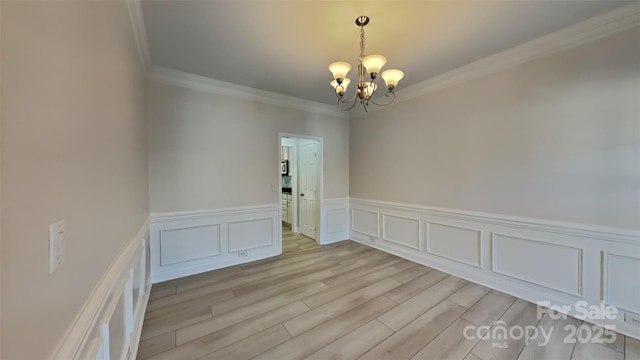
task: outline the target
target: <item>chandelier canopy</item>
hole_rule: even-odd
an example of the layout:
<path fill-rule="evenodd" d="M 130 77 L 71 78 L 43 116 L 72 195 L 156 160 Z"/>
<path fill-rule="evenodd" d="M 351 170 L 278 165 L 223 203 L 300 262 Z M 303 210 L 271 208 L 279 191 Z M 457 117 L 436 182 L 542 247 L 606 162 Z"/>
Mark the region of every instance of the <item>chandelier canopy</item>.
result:
<path fill-rule="evenodd" d="M 381 73 L 387 91 L 384 95 L 387 99 L 381 103 L 374 101 L 373 97 L 378 87 L 377 82 L 378 74 L 383 66 L 386 64 L 386 58 L 381 55 L 371 55 L 365 56 L 365 47 L 366 41 L 364 28 L 370 21 L 369 17 L 365 16 L 359 16 L 355 21 L 356 25 L 360 27 L 360 55 L 358 58 L 358 77 L 355 94 L 349 101 L 344 97 L 351 80 L 346 77 L 352 66 L 347 62 L 335 62 L 329 65 L 329 70 L 333 73 L 334 80 L 330 82 L 331 86 L 335 89 L 335 93 L 338 100 L 337 104 L 338 108 L 344 111 L 351 110 L 359 101 L 367 112 L 370 103 L 380 106 L 385 106 L 390 104 L 394 101 L 396 96 L 394 90 L 398 83 L 405 75 L 402 71 L 395 69 L 390 69 Z M 365 71 L 369 76 L 369 80 L 365 82 Z"/>

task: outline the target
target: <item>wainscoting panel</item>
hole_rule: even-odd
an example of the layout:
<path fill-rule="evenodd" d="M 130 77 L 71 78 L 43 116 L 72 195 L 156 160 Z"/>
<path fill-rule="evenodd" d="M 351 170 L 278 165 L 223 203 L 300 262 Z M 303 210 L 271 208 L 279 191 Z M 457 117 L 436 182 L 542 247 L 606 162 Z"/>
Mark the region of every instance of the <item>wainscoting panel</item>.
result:
<path fill-rule="evenodd" d="M 557 245 L 544 242 L 492 233 L 492 256 L 493 260 L 492 271 L 504 275 L 567 293 L 576 296 L 582 296 L 582 249 Z"/>
<path fill-rule="evenodd" d="M 414 249 L 419 251 L 421 243 L 420 219 L 413 218 L 394 215 L 382 214 L 382 240 L 391 242 L 403 246 Z"/>
<path fill-rule="evenodd" d="M 577 315 L 576 305 L 580 300 L 597 307 L 601 301 L 617 306 L 620 312 L 616 320 L 586 319 L 599 325 L 615 326 L 616 331 L 640 339 L 640 323 L 634 326 L 633 319 L 640 319 L 640 283 L 637 278 L 640 273 L 640 235 L 639 231 L 466 211 L 362 199 L 350 198 L 351 229 L 349 238 L 361 243 L 437 269 L 532 302 L 546 302 L 550 305 L 566 306 L 568 314 Z M 382 238 L 376 236 L 381 228 Z M 417 223 L 421 231 L 416 233 Z"/>
<path fill-rule="evenodd" d="M 80 359 L 94 359 L 98 360 L 121 359 L 135 359 L 137 352 L 141 331 L 151 286 L 147 269 L 148 255 L 149 220 L 147 220 L 138 233 L 114 261 L 92 293 L 56 351 L 53 358 L 61 360 Z"/>
<path fill-rule="evenodd" d="M 635 313 L 638 319 L 640 319 L 640 292 L 640 258 L 628 255 L 638 255 L 638 253 L 621 254 L 605 253 L 603 255 L 604 264 L 603 265 L 604 276 L 603 289 L 603 300 L 608 304 L 614 305 L 620 309 L 629 311 Z"/>
<path fill-rule="evenodd" d="M 321 228 L 321 244 L 323 245 L 345 240 L 349 239 L 349 198 L 336 198 L 334 199 L 325 199 L 322 204 L 323 218 L 320 222 L 325 225 Z"/>
<path fill-rule="evenodd" d="M 268 205 L 165 214 L 153 214 L 150 227 L 151 279 L 153 283 L 164 281 L 274 256 L 281 254 L 279 208 L 279 204 Z"/>
<path fill-rule="evenodd" d="M 160 262 L 161 266 L 165 266 L 186 261 L 215 256 L 220 254 L 220 225 L 210 225 L 160 230 L 159 236 L 160 240 Z"/>
<path fill-rule="evenodd" d="M 433 222 L 426 222 L 426 229 L 427 227 L 426 249 L 428 253 L 436 255 L 452 260 L 477 267 L 481 267 L 482 261 L 482 231 L 451 225 Z"/>
<path fill-rule="evenodd" d="M 258 219 L 228 222 L 228 234 L 229 252 L 235 252 L 268 246 L 272 246 L 276 241 L 274 234 L 274 228 L 277 224 L 274 223 L 272 218 L 265 218 L 261 219 Z M 277 232 L 275 234 L 277 237 Z"/>
<path fill-rule="evenodd" d="M 364 235 L 371 236 L 375 238 L 379 238 L 378 222 L 379 214 L 378 212 L 363 209 L 353 208 L 351 210 L 351 217 L 352 231 Z"/>

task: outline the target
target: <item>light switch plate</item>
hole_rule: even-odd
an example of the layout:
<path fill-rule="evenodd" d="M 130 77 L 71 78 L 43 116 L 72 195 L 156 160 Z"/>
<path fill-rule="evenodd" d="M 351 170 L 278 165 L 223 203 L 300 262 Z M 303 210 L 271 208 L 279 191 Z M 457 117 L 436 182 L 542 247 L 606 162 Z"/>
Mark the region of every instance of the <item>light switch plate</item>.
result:
<path fill-rule="evenodd" d="M 65 229 L 64 220 L 61 220 L 49 225 L 49 274 L 51 274 L 63 263 L 64 259 L 64 235 Z"/>

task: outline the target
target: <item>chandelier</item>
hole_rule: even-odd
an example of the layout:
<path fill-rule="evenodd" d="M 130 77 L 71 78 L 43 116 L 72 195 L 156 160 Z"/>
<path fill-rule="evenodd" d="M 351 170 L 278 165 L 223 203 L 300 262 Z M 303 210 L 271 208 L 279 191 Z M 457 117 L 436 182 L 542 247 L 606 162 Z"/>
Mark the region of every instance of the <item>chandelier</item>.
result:
<path fill-rule="evenodd" d="M 329 70 L 333 73 L 334 80 L 330 82 L 334 89 L 338 100 L 337 104 L 338 108 L 345 111 L 351 110 L 359 101 L 363 106 L 366 112 L 370 103 L 380 106 L 386 106 L 394 102 L 396 96 L 393 90 L 404 76 L 402 71 L 395 69 L 386 70 L 380 74 L 384 80 L 387 91 L 384 95 L 385 98 L 383 102 L 375 102 L 373 97 L 378 87 L 377 82 L 378 74 L 383 66 L 386 64 L 386 58 L 381 55 L 371 55 L 365 56 L 365 44 L 366 44 L 364 27 L 369 23 L 369 17 L 365 16 L 359 16 L 355 21 L 356 25 L 360 27 L 360 55 L 358 58 L 358 80 L 355 93 L 350 100 L 345 100 L 345 95 L 347 88 L 351 81 L 346 75 L 351 69 L 351 65 L 346 62 L 335 62 L 329 65 Z M 369 76 L 369 80 L 365 82 L 365 71 Z M 377 96 L 379 101 L 382 96 Z"/>

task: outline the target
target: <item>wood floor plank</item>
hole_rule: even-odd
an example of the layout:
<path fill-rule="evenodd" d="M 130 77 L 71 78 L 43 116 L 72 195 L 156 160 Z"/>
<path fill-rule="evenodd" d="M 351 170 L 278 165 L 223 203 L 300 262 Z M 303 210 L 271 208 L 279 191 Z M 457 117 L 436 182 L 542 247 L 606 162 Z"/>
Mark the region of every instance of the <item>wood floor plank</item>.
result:
<path fill-rule="evenodd" d="M 282 325 L 276 325 L 223 348 L 219 350 L 199 358 L 199 360 L 231 359 L 238 360 L 247 360 L 265 351 L 292 338 Z"/>
<path fill-rule="evenodd" d="M 404 284 L 405 283 L 412 280 L 433 270 L 434 269 L 419 264 L 415 264 L 407 268 L 392 277 L 392 278 Z M 393 267 L 398 268 L 397 264 L 394 264 Z"/>
<path fill-rule="evenodd" d="M 294 337 L 326 321 L 373 299 L 374 298 L 383 294 L 391 289 L 401 284 L 393 279 L 387 278 L 340 298 L 300 315 L 285 322 L 283 324 L 290 334 Z"/>
<path fill-rule="evenodd" d="M 590 342 L 585 343 L 577 342 L 572 355 L 571 360 L 624 360 L 624 354 L 602 345 Z"/>
<path fill-rule="evenodd" d="M 152 302 L 149 302 L 147 308 L 150 314 L 155 314 L 167 311 L 173 311 L 178 309 L 208 302 L 215 302 L 222 301 L 234 298 L 235 296 L 234 292 L 230 289 L 226 289 L 210 291 L 207 289 L 200 289 L 169 296 L 163 297 Z M 155 310 L 161 310 L 161 311 L 154 313 Z"/>
<path fill-rule="evenodd" d="M 578 328 L 582 322 L 580 320 L 570 317 L 565 319 L 553 320 L 547 313 L 539 323 L 540 332 L 550 333 L 549 341 L 547 344 L 541 334 L 533 339 L 527 344 L 519 355 L 518 360 L 569 360 L 573 351 L 574 344 L 565 342 L 564 339 L 569 334 L 565 328 L 567 326 Z"/>
<path fill-rule="evenodd" d="M 177 294 L 195 291 L 210 291 L 212 292 L 217 290 L 228 289 L 239 286 L 256 282 L 271 276 L 265 271 L 262 272 L 258 272 L 246 273 L 242 272 L 226 275 L 228 276 L 219 276 L 211 277 L 214 279 L 202 279 L 198 281 L 194 281 L 184 284 L 177 284 Z"/>
<path fill-rule="evenodd" d="M 377 319 L 393 330 L 397 331 L 445 299 L 467 283 L 467 281 L 450 275 L 449 277 L 434 285 L 408 300 L 398 305 Z"/>
<path fill-rule="evenodd" d="M 464 335 L 464 329 L 468 326 L 475 326 L 467 320 L 460 318 L 451 325 L 439 335 L 412 358 L 412 360 L 431 359 L 440 359 L 463 360 L 480 339 L 467 339 Z"/>
<path fill-rule="evenodd" d="M 338 265 L 334 266 L 330 270 L 336 274 L 340 274 L 353 271 L 354 270 L 373 265 L 385 260 L 394 258 L 388 254 L 376 249 L 370 249 L 372 250 L 365 253 L 358 257 L 355 261 L 352 259 L 349 261 L 344 261 Z M 396 263 L 400 262 L 402 260 L 398 260 Z"/>
<path fill-rule="evenodd" d="M 332 275 L 330 271 L 326 270 L 315 273 L 312 273 L 302 277 L 279 284 L 263 290 L 251 293 L 251 294 L 235 298 L 229 301 L 219 302 L 221 303 L 211 304 L 210 308 L 212 313 L 216 315 L 249 305 L 265 299 L 287 293 L 294 294 L 301 290 L 295 290 L 317 281 L 320 281 Z"/>
<path fill-rule="evenodd" d="M 619 352 L 624 353 L 625 349 L 625 336 L 617 333 L 613 342 L 605 342 L 601 343 L 601 345 L 609 348 L 615 351 Z M 594 325 L 586 322 L 583 323 L 592 329 L 592 333 L 595 334 L 599 331 L 602 331 L 602 334 L 604 334 L 604 328 L 599 326 Z"/>
<path fill-rule="evenodd" d="M 305 298 L 303 300 L 310 308 L 314 309 L 333 300 L 351 293 L 365 287 L 389 277 L 399 272 L 399 270 L 391 266 L 377 270 L 371 273 L 355 279 L 349 282 L 318 292 L 318 293 Z"/>
<path fill-rule="evenodd" d="M 526 326 L 531 325 L 538 325 L 540 319 L 538 319 L 538 312 L 537 305 L 521 299 L 516 299 L 516 300 L 501 317 L 500 320 L 510 325 Z"/>
<path fill-rule="evenodd" d="M 437 270 L 433 270 L 429 272 L 405 283 L 397 288 L 385 295 L 398 303 L 401 303 L 407 300 L 448 277 L 449 275 L 443 272 Z"/>
<path fill-rule="evenodd" d="M 467 308 L 471 307 L 478 301 L 486 295 L 491 289 L 478 284 L 473 283 L 469 283 L 455 293 L 450 296 L 449 300 Z"/>
<path fill-rule="evenodd" d="M 342 360 L 355 359 L 380 342 L 391 336 L 394 332 L 376 320 L 373 320 L 335 341 L 317 351 L 306 358 L 308 360 L 324 360 L 328 359 L 337 360 Z"/>
<path fill-rule="evenodd" d="M 395 267 L 402 271 L 419 264 L 416 263 L 412 261 L 405 259 L 403 259 L 403 260 L 393 265 Z"/>
<path fill-rule="evenodd" d="M 355 249 L 339 250 L 333 253 L 327 253 L 313 256 L 313 257 L 283 265 L 267 270 L 268 274 L 272 276 L 275 276 L 294 271 L 298 271 L 312 265 L 331 263 L 339 263 L 347 259 L 352 259 L 354 255 L 367 250 L 360 247 L 360 249 Z"/>
<path fill-rule="evenodd" d="M 138 349 L 137 359 L 145 359 L 154 355 L 173 348 L 175 347 L 175 331 L 170 331 L 155 337 L 140 341 Z"/>
<path fill-rule="evenodd" d="M 314 328 L 255 357 L 256 360 L 270 360 L 274 359 L 283 360 L 304 358 L 368 322 L 372 320 L 395 305 L 394 302 L 383 296 L 375 299 L 345 313 L 341 316 L 330 320 Z"/>
<path fill-rule="evenodd" d="M 156 355 L 149 358 L 156 360 L 195 359 L 211 353 L 279 324 L 289 319 L 309 310 L 309 308 L 300 301 L 295 302 L 264 314 L 244 321 L 235 325 L 222 329 L 179 346 L 175 348 Z"/>
<path fill-rule="evenodd" d="M 625 339 L 625 360 L 640 360 L 640 340 L 639 340 L 626 336 Z M 618 336 L 622 336 L 620 335 L 618 334 Z"/>
<path fill-rule="evenodd" d="M 315 282 L 292 290 L 288 292 L 274 297 L 270 297 L 249 305 L 232 310 L 182 328 L 177 330 L 176 339 L 176 344 L 180 345 L 219 330 L 253 317 L 267 312 L 298 300 L 308 295 L 322 290 L 328 288 L 320 282 Z"/>
<path fill-rule="evenodd" d="M 152 289 L 150 293 L 149 300 L 151 302 L 164 297 L 172 295 L 175 295 L 177 291 L 177 287 L 178 286 L 174 285 L 172 286 L 160 287 L 156 288 L 152 287 Z"/>
<path fill-rule="evenodd" d="M 273 276 L 268 279 L 254 283 L 233 288 L 234 294 L 239 297 L 267 289 L 271 287 L 281 286 L 291 281 L 298 280 L 306 281 L 306 279 L 315 278 L 317 274 L 327 269 L 333 265 L 333 263 L 325 263 L 321 264 L 315 264 L 304 268 L 294 273 L 289 273 L 278 276 Z"/>
<path fill-rule="evenodd" d="M 364 265 L 354 269 L 340 273 L 328 278 L 323 280 L 323 281 L 327 286 L 332 287 L 352 280 L 388 266 L 390 266 L 400 261 L 401 258 L 385 257 L 386 260 L 381 261 Z"/>
<path fill-rule="evenodd" d="M 498 340 L 491 337 L 480 340 L 471 352 L 482 359 L 505 360 L 516 359 L 526 344 L 526 339 L 524 337 L 513 337 L 509 336 L 503 340 Z M 491 327 L 490 332 L 496 329 L 503 329 L 510 331 L 514 326 L 520 329 L 527 329 L 527 327 L 534 327 L 538 325 L 539 320 L 537 317 L 537 308 L 535 304 L 519 299 L 512 304 L 495 325 Z"/>
<path fill-rule="evenodd" d="M 188 308 L 170 315 L 159 320 L 150 322 L 145 320 L 141 335 L 141 340 L 146 340 L 171 331 L 211 318 L 212 316 L 210 309 L 208 305 L 203 305 L 198 307 Z"/>
<path fill-rule="evenodd" d="M 467 311 L 462 317 L 476 325 L 491 325 L 501 317 L 516 300 L 516 298 L 507 294 L 494 290 L 492 290 Z"/>
<path fill-rule="evenodd" d="M 416 354 L 427 344 L 431 341 L 458 318 L 467 309 L 450 301 L 445 300 L 429 310 L 363 355 L 359 360 L 368 360 L 381 359 L 396 360 L 409 359 Z"/>

